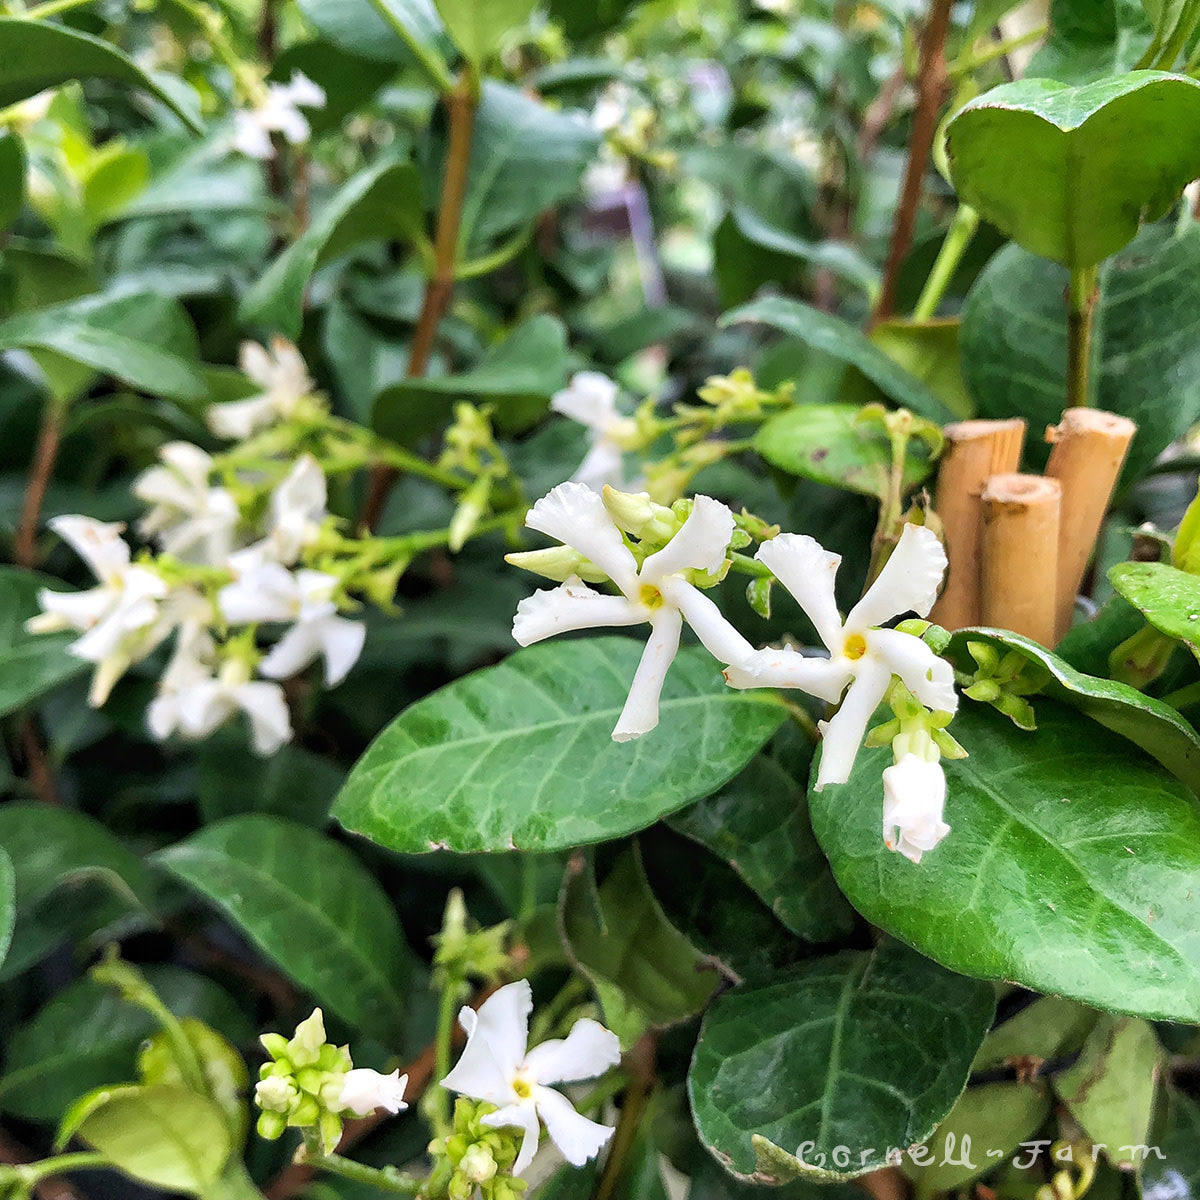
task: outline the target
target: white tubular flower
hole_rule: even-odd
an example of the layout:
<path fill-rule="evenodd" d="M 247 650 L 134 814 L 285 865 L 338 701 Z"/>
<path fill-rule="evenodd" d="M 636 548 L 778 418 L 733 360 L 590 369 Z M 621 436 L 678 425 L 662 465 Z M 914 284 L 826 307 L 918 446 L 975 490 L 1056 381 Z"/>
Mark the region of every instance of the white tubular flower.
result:
<path fill-rule="evenodd" d="M 317 460 L 311 454 L 304 454 L 297 461 L 288 475 L 273 491 L 269 506 L 269 532 L 264 547 L 265 552 L 286 565 L 291 565 L 299 558 L 304 548 L 311 544 L 319 534 L 320 526 L 326 515 L 327 490 L 325 476 Z"/>
<path fill-rule="evenodd" d="M 816 788 L 846 782 L 872 715 L 896 675 L 921 704 L 934 711 L 953 712 L 958 708 L 951 666 L 914 635 L 877 627 L 885 621 L 909 611 L 928 615 L 948 560 L 936 535 L 926 528 L 906 524 L 891 558 L 843 624 L 836 608 L 834 577 L 841 558 L 824 550 L 813 538 L 784 533 L 762 544 L 757 556 L 792 594 L 808 616 L 830 654 L 830 659 L 814 659 L 792 650 L 760 650 L 735 663 L 724 674 L 733 688 L 794 687 L 832 703 L 846 693 L 839 711 L 821 726 L 824 737 Z"/>
<path fill-rule="evenodd" d="M 323 108 L 326 101 L 325 91 L 297 69 L 288 84 L 268 84 L 262 102 L 252 109 L 238 111 L 235 115 L 234 149 L 250 157 L 267 160 L 273 156 L 270 134 L 277 131 L 292 145 L 304 144 L 311 136 L 311 127 L 299 108 Z"/>
<path fill-rule="evenodd" d="M 292 626 L 259 664 L 260 674 L 277 680 L 296 674 L 318 658 L 324 658 L 326 683 L 331 687 L 343 680 L 359 657 L 366 637 L 364 624 L 339 616 L 332 597 L 339 582 L 332 576 L 312 570 L 289 571 L 278 563 L 262 560 L 252 551 L 234 556 L 233 565 L 240 572 L 236 581 L 221 590 L 218 600 L 223 615 L 234 624 L 266 622 L 292 622 Z"/>
<path fill-rule="evenodd" d="M 442 1083 L 448 1089 L 497 1105 L 499 1110 L 481 1119 L 492 1127 L 520 1127 L 525 1134 L 511 1173 L 519 1177 L 528 1167 L 538 1147 L 540 1118 L 553 1142 L 573 1166 L 581 1166 L 597 1155 L 611 1137 L 614 1131 L 577 1113 L 568 1098 L 548 1085 L 577 1082 L 597 1077 L 620 1062 L 620 1049 L 617 1037 L 598 1023 L 586 1018 L 577 1021 L 566 1038 L 547 1041 L 527 1051 L 529 1017 L 533 1007 L 530 984 L 523 980 L 499 988 L 476 1012 L 464 1006 L 458 1018 L 469 1039 L 461 1057 Z"/>
<path fill-rule="evenodd" d="M 337 1102 L 330 1106 L 352 1111 L 357 1117 L 365 1117 L 380 1107 L 394 1115 L 409 1108 L 403 1099 L 408 1079 L 407 1075 L 401 1076 L 398 1069 L 386 1075 L 373 1070 L 356 1068 L 349 1071 L 342 1077 L 341 1088 Z"/>
<path fill-rule="evenodd" d="M 726 621 L 713 601 L 684 577 L 688 571 L 715 572 L 723 562 L 735 525 L 729 508 L 708 496 L 696 496 L 692 513 L 664 548 L 644 559 L 641 570 L 599 495 L 578 481 L 561 484 L 532 506 L 525 524 L 568 545 L 606 573 L 622 594 L 617 596 L 597 592 L 573 577 L 557 588 L 540 590 L 519 603 L 513 626 L 514 639 L 524 647 L 564 631 L 650 623 L 650 635 L 623 710 L 611 735 L 615 741 L 631 740 L 655 728 L 659 717 L 659 698 L 668 669 L 678 648 L 684 618 L 705 646 L 721 663 L 738 662 L 754 653 L 748 642 Z"/>
<path fill-rule="evenodd" d="M 884 770 L 883 836 L 886 846 L 919 864 L 924 853 L 932 850 L 951 830 L 943 819 L 946 790 L 946 780 L 940 761 L 929 761 L 913 753 L 906 753 L 893 765 Z"/>
<path fill-rule="evenodd" d="M 112 688 L 130 666 L 149 655 L 169 633 L 173 622 L 161 608 L 170 588 L 157 573 L 146 567 L 131 565 L 131 550 L 121 536 L 125 526 L 74 515 L 54 518 L 49 526 L 85 560 L 99 581 L 99 586 L 80 592 L 64 593 L 42 588 L 37 595 L 43 611 L 25 624 L 31 634 L 74 629 L 84 634 L 67 649 L 71 654 L 96 664 L 88 701 L 95 708 L 106 702 Z"/>
<path fill-rule="evenodd" d="M 254 342 L 242 342 L 239 354 L 239 366 L 247 377 L 262 388 L 262 392 L 242 400 L 224 402 L 210 407 L 206 414 L 209 426 L 217 436 L 233 440 L 244 440 L 258 430 L 290 416 L 299 404 L 315 390 L 304 360 L 293 343 L 279 336 L 272 339 L 269 349 Z"/>
<path fill-rule="evenodd" d="M 637 432 L 634 419 L 621 415 L 616 406 L 618 384 L 599 372 L 584 371 L 573 375 L 567 388 L 556 392 L 551 399 L 551 409 L 584 425 L 590 432 L 592 445 L 572 478 L 599 492 L 606 484 L 625 489 L 623 462 L 623 442 Z"/>
<path fill-rule="evenodd" d="M 187 442 L 171 442 L 160 448 L 159 455 L 163 465 L 150 468 L 139 476 L 133 486 L 134 495 L 153 507 L 139 523 L 139 531 L 144 537 L 156 537 L 163 551 L 188 561 L 197 561 L 215 565 L 224 563 L 231 553 L 239 516 L 237 504 L 227 489 L 209 486 L 214 460 L 199 447 Z"/>

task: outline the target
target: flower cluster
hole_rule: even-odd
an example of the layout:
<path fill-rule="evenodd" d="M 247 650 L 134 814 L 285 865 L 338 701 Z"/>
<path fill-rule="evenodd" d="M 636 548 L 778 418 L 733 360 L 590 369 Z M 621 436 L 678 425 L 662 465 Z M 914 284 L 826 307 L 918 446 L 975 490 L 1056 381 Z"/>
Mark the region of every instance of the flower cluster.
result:
<path fill-rule="evenodd" d="M 239 470 L 236 454 L 216 458 L 192 443 L 172 442 L 160 448 L 160 462 L 138 477 L 133 492 L 148 507 L 136 530 L 158 549 L 135 556 L 121 526 L 75 515 L 55 518 L 50 527 L 80 555 L 95 575 L 98 586 L 76 594 L 44 590 L 38 595 L 43 611 L 27 624 L 32 633 L 71 629 L 81 633 L 69 652 L 95 664 L 89 703 L 102 706 L 118 679 L 174 634 L 174 647 L 146 715 L 153 737 L 205 738 L 240 711 L 248 716 L 255 751 L 271 755 L 293 736 L 288 706 L 280 682 L 322 659 L 327 685 L 339 683 L 359 658 L 366 627 L 339 614 L 350 602 L 343 577 L 311 565 L 326 523 L 327 481 L 318 460 L 304 452 L 291 461 L 259 456 Z M 208 420 L 216 433 L 243 438 L 289 419 L 314 390 L 302 360 L 292 345 L 277 340 L 269 352 L 261 346 L 243 346 L 242 364 L 262 393 L 212 407 Z M 283 630 L 267 650 L 258 644 L 263 629 Z"/>
<path fill-rule="evenodd" d="M 510 560 L 563 582 L 557 588 L 538 591 L 519 604 L 512 631 L 519 645 L 528 645 L 565 631 L 648 623 L 651 633 L 612 737 L 619 742 L 640 736 L 657 726 L 660 694 L 685 621 L 725 669 L 725 678 L 732 688 L 791 687 L 840 707 L 821 727 L 823 742 L 815 789 L 846 782 L 875 712 L 898 679 L 923 714 L 927 736 L 918 739 L 914 713 L 893 740 L 894 766 L 885 773 L 886 843 L 916 861 L 949 831 L 941 818 L 946 790 L 939 754 L 953 739 L 933 737 L 958 706 L 952 668 L 917 635 L 883 625 L 910 610 L 924 617 L 931 608 L 946 567 L 946 556 L 935 533 L 907 523 L 891 556 L 868 591 L 843 621 L 836 605 L 834 579 L 840 560 L 810 537 L 781 533 L 764 540 L 754 558 L 793 595 L 813 624 L 828 654 L 818 657 L 792 649 L 754 649 L 703 591 L 721 580 L 735 548 L 750 540 L 728 507 L 705 495 L 668 509 L 607 487 L 599 494 L 577 481 L 558 486 L 529 510 L 527 525 L 561 542 L 567 548 L 510 556 Z M 610 581 L 620 594 L 597 591 L 582 581 Z"/>

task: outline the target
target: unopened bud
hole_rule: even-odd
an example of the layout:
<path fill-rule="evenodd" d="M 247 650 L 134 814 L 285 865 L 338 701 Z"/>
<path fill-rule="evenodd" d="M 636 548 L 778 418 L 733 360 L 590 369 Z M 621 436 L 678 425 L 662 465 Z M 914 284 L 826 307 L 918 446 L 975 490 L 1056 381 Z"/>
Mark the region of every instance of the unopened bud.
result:
<path fill-rule="evenodd" d="M 652 501 L 647 493 L 625 493 L 606 485 L 602 493 L 603 503 L 617 526 L 642 541 L 666 542 L 678 531 L 681 523 L 672 510 Z"/>

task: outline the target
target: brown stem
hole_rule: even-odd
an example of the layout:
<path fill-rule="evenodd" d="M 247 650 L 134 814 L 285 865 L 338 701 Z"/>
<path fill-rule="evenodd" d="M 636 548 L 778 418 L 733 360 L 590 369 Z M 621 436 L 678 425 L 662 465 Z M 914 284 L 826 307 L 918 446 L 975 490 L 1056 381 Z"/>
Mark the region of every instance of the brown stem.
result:
<path fill-rule="evenodd" d="M 625 1090 L 616 1129 L 604 1168 L 593 1194 L 592 1200 L 612 1200 L 643 1118 L 645 1109 L 656 1080 L 655 1066 L 657 1039 L 655 1033 L 647 1033 L 635 1044 L 625 1057 L 625 1064 L 630 1076 L 630 1082 Z"/>
<path fill-rule="evenodd" d="M 879 138 L 891 119 L 906 79 L 904 64 L 902 60 L 866 111 L 858 137 L 856 152 L 860 165 L 865 166 L 873 153 Z"/>
<path fill-rule="evenodd" d="M 62 428 L 64 412 L 62 405 L 52 399 L 46 405 L 30 469 L 30 475 L 26 488 L 21 522 L 14 549 L 15 559 L 18 565 L 29 568 L 36 566 L 37 560 L 36 543 L 42 505 L 57 456 Z"/>
<path fill-rule="evenodd" d="M 28 780 L 40 801 L 51 806 L 59 806 L 61 802 L 58 793 L 54 775 L 47 758 L 41 730 L 35 716 L 29 715 L 21 722 L 19 734 Z"/>
<path fill-rule="evenodd" d="M 933 0 L 922 37 L 919 69 L 918 96 L 909 145 L 907 166 L 899 204 L 897 208 L 882 288 L 873 317 L 873 324 L 894 316 L 900 266 L 911 246 L 927 166 L 933 146 L 946 82 L 945 45 L 948 33 L 953 0 Z"/>
<path fill-rule="evenodd" d="M 443 98 L 447 110 L 449 130 L 446 162 L 435 234 L 433 271 L 426 283 L 422 307 L 411 345 L 407 373 L 409 378 L 422 377 L 426 372 L 434 345 L 438 326 L 448 306 L 454 285 L 458 241 L 467 182 L 475 115 L 478 103 L 473 78 L 464 71 L 455 88 Z M 373 532 L 378 524 L 389 494 L 398 476 L 395 468 L 380 463 L 371 472 L 368 494 L 359 522 L 361 529 Z"/>
<path fill-rule="evenodd" d="M 84 1195 L 74 1186 L 58 1176 L 47 1176 L 34 1184 L 34 1192 L 39 1200 L 85 1200 Z M 35 1156 L 4 1130 L 0 1130 L 0 1163 L 16 1166 L 23 1165 L 34 1161 Z"/>

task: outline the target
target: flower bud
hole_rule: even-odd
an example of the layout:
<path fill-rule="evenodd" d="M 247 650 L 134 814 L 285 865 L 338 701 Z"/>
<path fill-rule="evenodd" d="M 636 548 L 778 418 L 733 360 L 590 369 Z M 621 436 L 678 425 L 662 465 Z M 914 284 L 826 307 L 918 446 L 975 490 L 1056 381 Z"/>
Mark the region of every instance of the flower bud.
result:
<path fill-rule="evenodd" d="M 474 1144 L 466 1151 L 459 1163 L 459 1170 L 465 1178 L 476 1184 L 482 1184 L 493 1178 L 497 1171 L 497 1164 L 489 1148 L 481 1144 Z"/>
<path fill-rule="evenodd" d="M 589 583 L 606 582 L 608 577 L 576 551 L 565 545 L 533 551 L 509 553 L 505 557 L 505 561 L 512 565 L 561 583 L 572 577 L 577 577 Z"/>
<path fill-rule="evenodd" d="M 617 526 L 642 541 L 666 543 L 678 530 L 683 523 L 672 510 L 652 501 L 647 493 L 625 493 L 606 485 L 601 495 L 605 506 Z"/>

